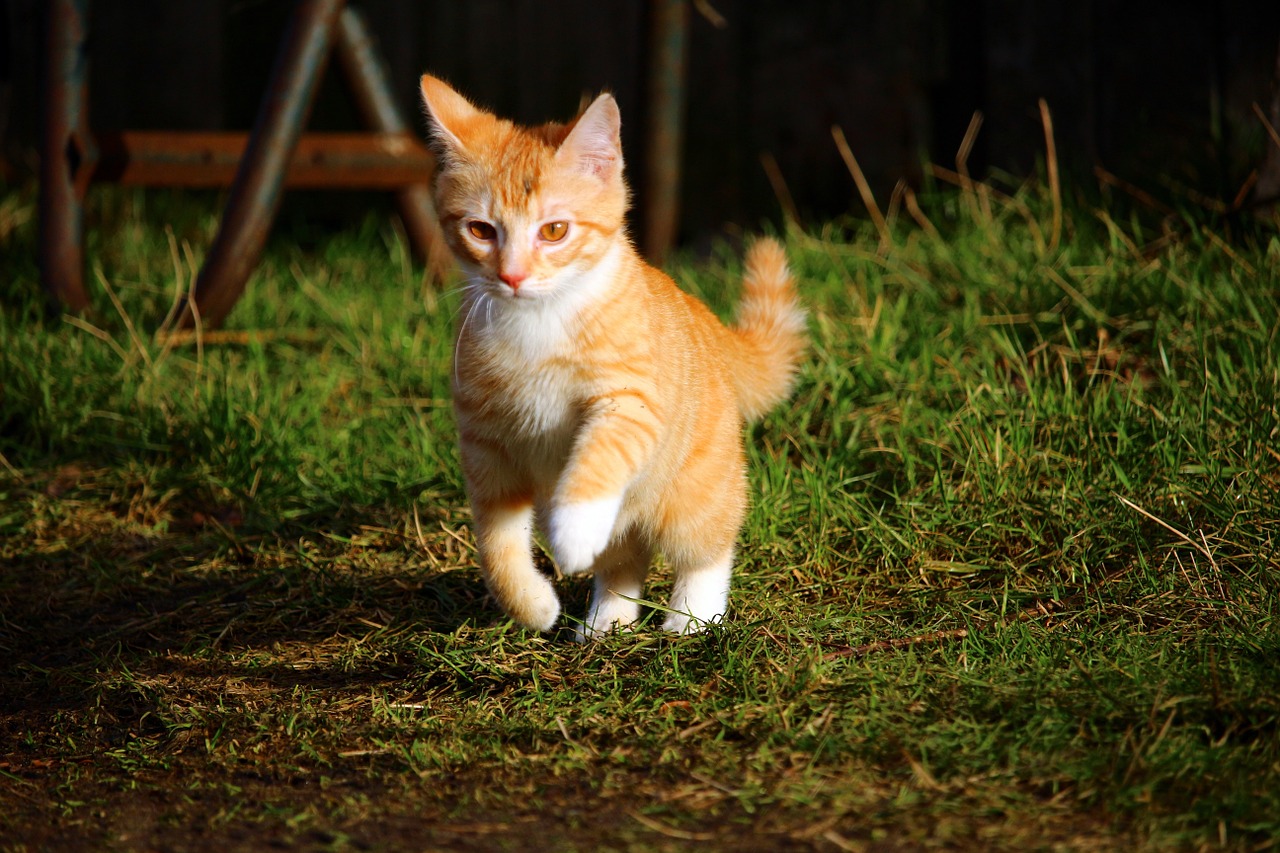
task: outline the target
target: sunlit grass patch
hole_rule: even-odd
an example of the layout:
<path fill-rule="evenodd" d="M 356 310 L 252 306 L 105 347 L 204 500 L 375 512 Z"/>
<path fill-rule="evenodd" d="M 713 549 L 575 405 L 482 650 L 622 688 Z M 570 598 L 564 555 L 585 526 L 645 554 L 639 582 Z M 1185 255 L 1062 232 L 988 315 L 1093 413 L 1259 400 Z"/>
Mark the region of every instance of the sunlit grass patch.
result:
<path fill-rule="evenodd" d="M 1280 515 L 1280 239 L 1190 218 L 1171 231 L 1079 203 L 1064 210 L 1055 245 L 1052 195 L 1031 184 L 986 196 L 939 192 L 921 200 L 929 225 L 889 220 L 890 239 L 856 221 L 788 235 L 788 249 L 811 309 L 813 348 L 793 401 L 748 429 L 754 504 L 742 537 L 729 620 L 698 637 L 667 638 L 652 623 L 586 647 L 514 628 L 488 600 L 477 573 L 448 409 L 449 349 L 457 295 L 426 285 L 391 230 L 372 222 L 304 252 L 278 240 L 225 329 L 186 341 L 155 333 L 196 270 L 214 218 L 161 194 L 103 194 L 89 249 L 97 312 L 75 321 L 42 318 L 33 264 L 31 202 L 15 192 L 0 202 L 0 340 L 0 652 L 0 836 L 29 844 L 189 845 L 191 838 L 319 845 L 591 850 L 600 848 L 855 849 L 870 845 L 1093 849 L 1266 843 L 1277 833 L 1277 519 Z M 736 256 L 726 250 L 674 271 L 727 313 L 737 289 Z M 587 584 L 560 583 L 569 614 L 583 613 Z M 649 598 L 661 601 L 670 577 L 658 566 Z"/>

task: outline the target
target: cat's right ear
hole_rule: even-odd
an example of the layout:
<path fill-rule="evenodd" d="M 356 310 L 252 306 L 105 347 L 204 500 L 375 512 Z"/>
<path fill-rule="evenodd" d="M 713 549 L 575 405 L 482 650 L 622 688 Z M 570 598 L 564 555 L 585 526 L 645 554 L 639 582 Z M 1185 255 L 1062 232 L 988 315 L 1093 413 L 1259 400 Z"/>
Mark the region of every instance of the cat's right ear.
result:
<path fill-rule="evenodd" d="M 472 128 L 484 117 L 485 113 L 473 105 L 465 98 L 440 79 L 424 73 L 420 80 L 420 89 L 431 136 L 441 154 L 448 158 L 455 157 L 466 151 L 465 139 L 470 137 Z"/>
<path fill-rule="evenodd" d="M 618 106 L 612 95 L 600 94 L 575 122 L 557 151 L 557 159 L 581 171 L 594 175 L 606 183 L 618 179 L 622 160 L 620 134 L 621 119 Z"/>

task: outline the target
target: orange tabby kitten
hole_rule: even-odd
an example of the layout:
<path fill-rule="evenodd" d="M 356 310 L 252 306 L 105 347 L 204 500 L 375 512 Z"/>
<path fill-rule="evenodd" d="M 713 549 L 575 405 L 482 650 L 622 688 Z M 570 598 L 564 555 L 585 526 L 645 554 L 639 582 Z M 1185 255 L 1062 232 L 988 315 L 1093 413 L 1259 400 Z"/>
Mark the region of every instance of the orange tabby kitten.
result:
<path fill-rule="evenodd" d="M 555 626 L 561 609 L 553 584 L 533 565 L 531 539 L 536 518 L 563 574 L 595 573 L 593 597 L 578 639 L 595 637 L 639 618 L 638 599 L 654 550 L 664 553 L 674 572 L 674 589 L 664 627 L 679 634 L 698 629 L 722 617 L 726 609 L 734 545 L 747 505 L 742 419 L 758 417 L 788 395 L 804 344 L 804 320 L 780 244 L 759 240 L 747 255 L 745 289 L 735 325 L 726 329 L 704 305 L 638 256 L 624 229 L 628 192 L 623 179 L 619 110 L 612 95 L 600 95 L 574 122 L 525 129 L 477 108 L 439 79 L 425 75 L 420 87 L 440 165 L 435 191 L 436 206 L 447 239 L 467 278 L 454 358 L 453 402 L 481 569 L 491 592 L 510 617 L 542 632 Z"/>

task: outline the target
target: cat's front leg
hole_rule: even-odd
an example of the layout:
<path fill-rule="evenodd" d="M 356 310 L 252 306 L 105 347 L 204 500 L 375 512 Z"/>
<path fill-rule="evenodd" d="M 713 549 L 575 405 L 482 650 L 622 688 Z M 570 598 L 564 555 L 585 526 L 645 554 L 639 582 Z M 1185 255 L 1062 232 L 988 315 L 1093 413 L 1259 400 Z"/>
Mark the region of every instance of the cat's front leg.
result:
<path fill-rule="evenodd" d="M 480 568 L 489 591 L 508 615 L 524 626 L 541 631 L 551 630 L 559 618 L 560 604 L 551 580 L 534 566 L 532 551 L 534 510 L 531 486 L 513 472 L 515 468 L 508 452 L 492 441 L 468 435 L 464 428 L 460 443 L 463 468 L 472 511 L 474 532 Z"/>
<path fill-rule="evenodd" d="M 526 627 L 541 631 L 551 631 L 559 618 L 560 604 L 551 581 L 535 567 L 532 558 L 533 503 L 528 499 L 493 500 L 473 497 L 472 506 L 480 567 L 488 588 L 503 610 L 513 619 Z"/>
<path fill-rule="evenodd" d="M 562 572 L 569 575 L 588 571 L 618 532 L 618 516 L 623 506 L 627 488 L 647 463 L 657 442 L 660 425 L 649 395 L 629 389 L 598 397 L 593 401 L 554 494 L 547 524 L 547 533 L 553 554 Z"/>

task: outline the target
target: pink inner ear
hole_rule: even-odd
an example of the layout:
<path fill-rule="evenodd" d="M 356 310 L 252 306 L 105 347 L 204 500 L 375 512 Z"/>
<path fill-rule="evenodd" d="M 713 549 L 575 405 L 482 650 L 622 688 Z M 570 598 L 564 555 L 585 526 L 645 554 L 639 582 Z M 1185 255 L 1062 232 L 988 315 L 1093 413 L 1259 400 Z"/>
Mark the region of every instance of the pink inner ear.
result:
<path fill-rule="evenodd" d="M 571 163 L 581 170 L 606 179 L 611 176 L 621 159 L 620 144 L 620 115 L 616 102 L 612 96 L 606 94 L 598 97 L 577 121 L 557 152 L 557 159 Z"/>

